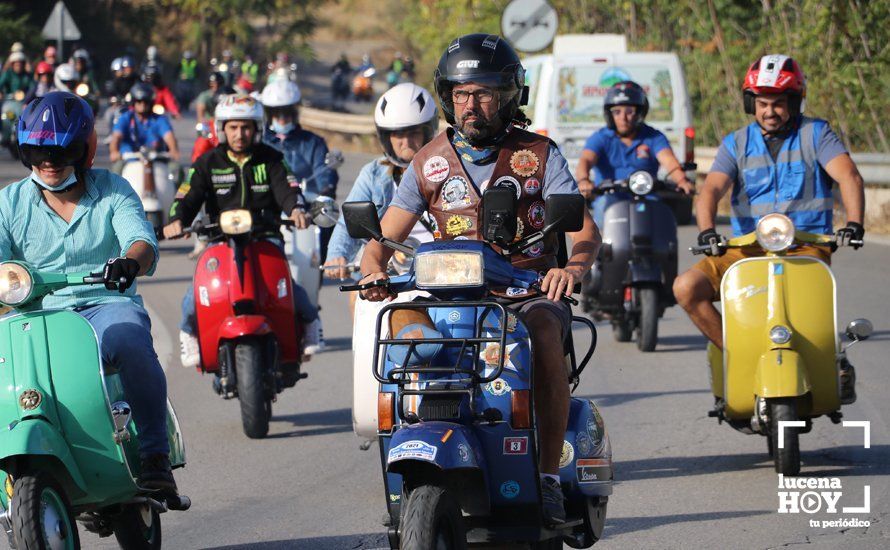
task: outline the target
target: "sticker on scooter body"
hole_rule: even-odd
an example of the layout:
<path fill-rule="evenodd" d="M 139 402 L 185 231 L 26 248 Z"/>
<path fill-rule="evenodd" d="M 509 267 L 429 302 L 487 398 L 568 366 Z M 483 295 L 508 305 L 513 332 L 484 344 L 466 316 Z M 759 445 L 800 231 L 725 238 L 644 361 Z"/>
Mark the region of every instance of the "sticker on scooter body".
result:
<path fill-rule="evenodd" d="M 609 464 L 609 460 L 605 459 L 577 459 L 576 468 L 577 479 L 579 483 L 588 483 L 610 481 L 608 472 Z"/>
<path fill-rule="evenodd" d="M 500 487 L 500 491 L 503 496 L 508 499 L 512 499 L 517 497 L 520 492 L 520 487 L 517 482 L 512 480 L 508 480 L 503 483 Z"/>
<path fill-rule="evenodd" d="M 528 450 L 528 437 L 505 437 L 503 441 L 503 455 L 526 455 Z"/>
<path fill-rule="evenodd" d="M 423 441 L 419 440 L 412 440 L 400 444 L 389 451 L 388 458 L 388 463 L 404 459 L 415 459 L 429 461 L 434 461 L 437 454 L 438 448 Z"/>

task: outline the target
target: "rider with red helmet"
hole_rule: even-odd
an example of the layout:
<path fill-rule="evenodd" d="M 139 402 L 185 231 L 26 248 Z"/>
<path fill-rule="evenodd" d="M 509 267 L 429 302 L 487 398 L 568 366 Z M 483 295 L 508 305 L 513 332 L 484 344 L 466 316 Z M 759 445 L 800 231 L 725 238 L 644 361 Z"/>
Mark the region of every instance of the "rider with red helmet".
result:
<path fill-rule="evenodd" d="M 700 245 L 707 246 L 724 240 L 714 228 L 718 202 L 726 193 L 731 192 L 732 226 L 734 237 L 754 232 L 758 219 L 767 214 L 777 212 L 789 216 L 797 230 L 830 235 L 833 231 L 832 183 L 837 181 L 848 224 L 837 232 L 838 245 L 862 240 L 864 205 L 863 180 L 845 148 L 826 120 L 803 116 L 807 80 L 798 63 L 787 55 L 765 55 L 752 64 L 745 75 L 743 87 L 745 112 L 754 116 L 755 121 L 725 137 L 705 182 L 699 192 L 695 207 L 700 234 L 698 240 Z M 707 257 L 676 279 L 673 289 L 677 300 L 700 330 L 720 349 L 723 343 L 721 317 L 712 302 L 718 299 L 721 278 L 733 263 L 745 257 L 765 255 L 765 251 L 755 245 L 749 248 L 719 248 L 719 257 Z M 846 365 L 841 369 L 842 403 L 851 403 L 855 400 L 853 366 Z M 807 245 L 790 250 L 787 254 L 816 256 L 829 263 L 831 250 L 826 247 Z"/>

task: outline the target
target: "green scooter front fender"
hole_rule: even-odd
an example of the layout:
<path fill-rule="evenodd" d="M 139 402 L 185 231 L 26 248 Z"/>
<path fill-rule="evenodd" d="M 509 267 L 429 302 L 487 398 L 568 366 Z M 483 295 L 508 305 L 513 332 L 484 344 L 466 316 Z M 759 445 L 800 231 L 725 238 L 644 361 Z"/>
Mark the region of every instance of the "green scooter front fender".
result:
<path fill-rule="evenodd" d="M 32 418 L 15 425 L 12 429 L 0 431 L 0 467 L 4 484 L 6 479 L 6 474 L 35 469 L 52 472 L 71 500 L 86 495 L 88 487 L 66 442 L 57 429 L 44 419 Z M 3 502 L 6 509 L 6 495 L 4 489 Z"/>

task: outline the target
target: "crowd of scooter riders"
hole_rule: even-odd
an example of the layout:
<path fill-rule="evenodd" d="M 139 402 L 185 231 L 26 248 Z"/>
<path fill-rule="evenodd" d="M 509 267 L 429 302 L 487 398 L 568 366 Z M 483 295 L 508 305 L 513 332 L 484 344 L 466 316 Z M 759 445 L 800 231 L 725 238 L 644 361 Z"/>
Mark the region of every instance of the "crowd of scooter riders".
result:
<path fill-rule="evenodd" d="M 200 89 L 196 56 L 185 51 L 177 67 L 167 68 L 152 45 L 141 62 L 127 54 L 110 64 L 113 74 L 100 93 L 87 51 L 79 48 L 62 64 L 51 46 L 34 63 L 14 44 L 0 73 L 5 143 L 34 172 L 4 191 L 7 201 L 21 201 L 34 188 L 57 215 L 68 222 L 79 200 L 127 184 L 126 199 L 137 202 L 152 227 L 113 224 L 126 248 L 106 254 L 101 244 L 93 249 L 107 294 L 74 294 L 70 305 L 96 328 L 104 360 L 122 361 L 100 336 L 114 322 L 102 313 L 117 295 L 141 312 L 133 280 L 154 270 L 160 250 L 156 239 L 195 238 L 196 280 L 184 290 L 180 336 L 182 366 L 214 373 L 213 390 L 224 398 L 239 398 L 245 434 L 253 438 L 267 435 L 274 396 L 306 376 L 300 366 L 325 348 L 318 299 L 322 276 L 345 281 L 357 324 L 371 303 L 395 298 L 399 291 L 422 290 L 410 259 L 412 252 L 479 239 L 505 253 L 516 273 L 498 296 L 505 305 L 502 329 L 536 348 L 533 403 L 538 430 L 516 422 L 503 435 L 503 456 L 540 453 L 528 466 L 535 484 L 535 540 L 591 546 L 601 535 L 611 483 L 611 452 L 596 405 L 571 398 L 564 363 L 570 357 L 569 379 L 576 382 L 590 355 L 577 366 L 571 336 L 573 302 L 610 327 L 617 342 L 635 340 L 643 352 L 656 350 L 658 318 L 678 303 L 707 338 L 712 373 L 727 380 L 713 383 L 715 416 L 743 432 L 767 434 L 779 473 L 798 474 L 801 459 L 775 448 L 775 419 L 840 418 L 840 406 L 855 402 L 855 369 L 839 350 L 806 381 L 815 397 L 805 406 L 785 394 L 761 393 L 741 410 L 722 354 L 731 345 L 714 301 L 731 300 L 724 275 L 745 259 L 792 256 L 814 260 L 770 268 L 769 275 L 792 277 L 798 269 L 827 269 L 836 246 L 863 246 L 863 181 L 842 143 L 824 120 L 803 116 L 807 81 L 797 61 L 780 54 L 759 57 L 746 69 L 743 108 L 755 121 L 725 138 L 707 180 L 696 185 L 693 167 L 679 162 L 663 134 L 645 122 L 649 104 L 645 89 L 629 80 L 608 89 L 603 106 L 604 127 L 589 136 L 574 173 L 554 142 L 525 130 L 527 89 L 520 58 L 504 39 L 478 33 L 457 38 L 443 54 L 434 78 L 434 94 L 413 82 L 413 63 L 399 54 L 387 71 L 396 76 L 375 104 L 374 119 L 382 155 L 366 164 L 352 184 L 342 216 L 336 200 L 342 156 L 299 122 L 303 94 L 296 80 L 296 65 L 281 53 L 263 71 L 250 57 L 237 61 L 228 49 L 211 62 L 205 91 Z M 377 425 L 388 458 L 385 467 L 392 547 L 463 547 L 459 500 L 445 498 L 449 485 L 432 483 L 443 509 L 458 513 L 415 525 L 396 506 L 417 506 L 424 485 L 395 464 L 403 460 L 434 462 L 439 448 L 424 440 L 403 440 L 380 418 Z M 178 465 L 163 434 L 166 388 L 156 360 L 136 354 L 146 374 L 122 376 L 140 438 L 138 486 L 169 496 L 168 509 L 183 509 L 171 470 Z M 519 415 L 516 397 L 532 383 L 516 366 L 529 357 L 500 352 L 482 358 L 498 377 L 473 379 L 491 398 L 510 396 L 508 414 Z M 393 338 L 442 343 L 447 326 L 457 335 L 462 294 L 451 288 L 448 318 L 413 312 L 400 326 L 393 311 L 390 326 Z M 695 198 L 699 233 L 694 251 L 707 257 L 683 274 L 677 272 L 677 223 L 663 193 Z M 424 395 L 390 375 L 376 379 L 392 389 L 374 396 L 374 415 L 387 411 L 416 429 L 432 408 L 393 412 L 393 394 Z M 97 146 L 94 126 L 101 95 L 107 102 L 111 169 L 124 179 L 90 168 Z M 770 348 L 759 361 L 795 357 L 793 331 L 771 305 Z M 169 117 L 178 118 L 194 105 L 198 134 L 192 159 L 183 159 Z M 335 103 L 345 95 L 344 74 L 374 78 L 368 59 L 355 71 L 344 57 L 332 70 Z M 492 486 L 490 498 L 504 506 L 523 500 L 522 483 L 509 478 Z M 415 351 L 429 364 L 442 349 L 414 344 L 399 360 L 387 355 L 387 368 L 408 369 Z M 477 460 L 472 437 L 456 435 L 453 460 L 468 467 Z M 0 259 L 39 263 L 44 255 L 15 257 L 15 231 L 0 234 Z M 729 193 L 733 238 L 726 239 L 716 227 L 718 201 Z M 832 221 L 831 183 L 838 183 L 847 220 L 838 231 Z M 213 281 L 224 275 L 240 278 L 239 295 L 215 294 Z M 270 378 L 250 379 L 248 367 L 273 357 L 276 366 Z M 584 198 L 573 222 L 553 220 L 555 203 L 570 212 Z M 492 425 L 500 420 L 502 402 L 480 413 Z M 146 321 L 133 320 L 134 340 L 147 337 Z M 848 331 L 855 340 L 868 337 L 861 325 Z M 356 350 L 356 363 L 370 370 L 370 361 Z M 438 434 L 444 452 L 452 430 Z M 816 375 L 835 380 L 824 390 Z M 344 312 L 324 312 L 329 319 L 341 319 Z M 540 278 L 523 282 L 520 271 Z M 438 300 L 437 285 L 425 288 Z"/>

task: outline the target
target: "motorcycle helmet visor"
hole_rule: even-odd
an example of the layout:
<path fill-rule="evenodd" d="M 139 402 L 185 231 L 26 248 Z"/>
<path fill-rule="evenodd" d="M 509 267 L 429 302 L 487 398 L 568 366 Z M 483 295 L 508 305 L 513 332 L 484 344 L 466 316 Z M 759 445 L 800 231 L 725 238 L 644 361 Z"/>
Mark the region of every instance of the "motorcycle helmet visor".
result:
<path fill-rule="evenodd" d="M 39 166 L 45 162 L 49 162 L 52 166 L 61 167 L 77 165 L 84 156 L 86 149 L 86 143 L 82 141 L 76 141 L 65 147 L 59 146 L 42 146 L 26 144 L 20 145 L 20 150 L 23 161 L 31 166 Z"/>
<path fill-rule="evenodd" d="M 271 120 L 275 118 L 295 117 L 296 113 L 296 108 L 293 106 L 283 106 L 279 107 L 264 107 L 264 111 L 268 120 Z"/>

